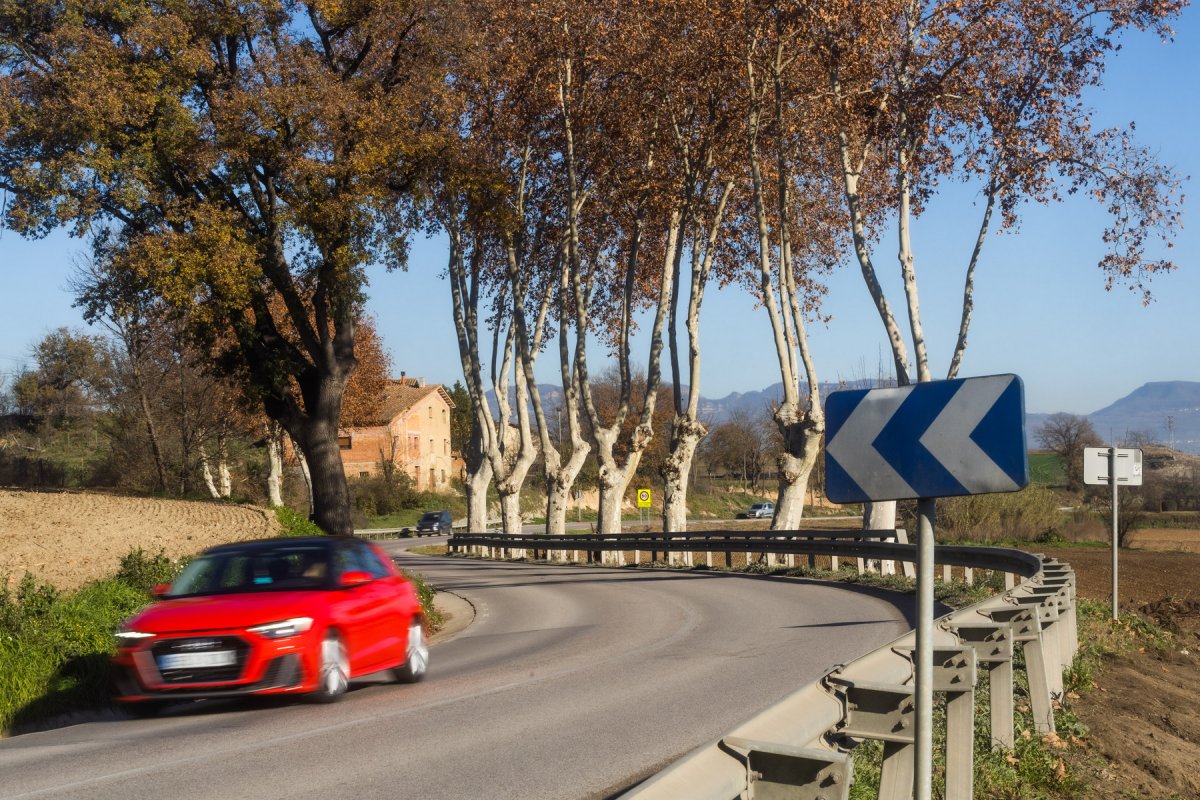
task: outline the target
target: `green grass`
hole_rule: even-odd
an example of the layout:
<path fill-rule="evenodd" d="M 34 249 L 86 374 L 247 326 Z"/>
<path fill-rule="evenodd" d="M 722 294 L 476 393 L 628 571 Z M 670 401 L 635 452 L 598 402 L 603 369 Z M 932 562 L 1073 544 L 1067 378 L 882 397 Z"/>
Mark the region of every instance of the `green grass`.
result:
<path fill-rule="evenodd" d="M 32 724 L 70 711 L 105 706 L 111 698 L 109 659 L 115 650 L 112 634 L 119 624 L 149 602 L 148 587 L 171 578 L 178 566 L 161 554 L 149 556 L 139 550 L 124 557 L 121 571 L 111 579 L 95 582 L 73 592 L 60 592 L 26 574 L 14 592 L 0 591 L 0 730 L 8 731 L 12 726 Z"/>
<path fill-rule="evenodd" d="M 1048 486 L 1061 486 L 1066 484 L 1066 474 L 1060 457 L 1053 453 L 1035 453 L 1028 454 L 1030 473 L 1030 480 L 1032 484 Z"/>
<path fill-rule="evenodd" d="M 149 603 L 152 586 L 172 581 L 187 560 L 173 561 L 163 553 L 149 554 L 137 548 L 123 558 L 117 575 L 70 592 L 60 591 L 26 573 L 14 591 L 9 589 L 4 575 L 0 580 L 0 631 L 0 732 L 6 733 L 15 727 L 33 726 L 66 713 L 109 706 L 112 700 L 110 660 L 116 649 L 112 634 L 122 622 Z M 404 573 L 416 586 L 430 632 L 444 624 L 441 615 L 433 604 L 435 592 L 419 574 Z M 305 526 L 311 524 L 301 515 L 284 512 L 279 519 L 293 535 L 308 535 Z"/>

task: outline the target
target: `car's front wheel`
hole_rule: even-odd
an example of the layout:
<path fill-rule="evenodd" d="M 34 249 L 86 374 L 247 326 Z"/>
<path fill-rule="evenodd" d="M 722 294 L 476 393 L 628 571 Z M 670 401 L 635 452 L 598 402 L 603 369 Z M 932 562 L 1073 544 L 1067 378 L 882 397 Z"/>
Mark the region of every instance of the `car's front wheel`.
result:
<path fill-rule="evenodd" d="M 312 697 L 319 702 L 335 702 L 348 690 L 349 676 L 349 658 L 345 647 L 337 633 L 330 630 L 321 644 L 319 680 L 318 686 Z"/>
<path fill-rule="evenodd" d="M 403 683 L 414 683 L 423 679 L 428 670 L 429 654 L 428 647 L 426 643 L 422 623 L 419 617 L 414 616 L 410 622 L 408 638 L 407 656 L 405 662 L 394 670 L 396 679 Z"/>

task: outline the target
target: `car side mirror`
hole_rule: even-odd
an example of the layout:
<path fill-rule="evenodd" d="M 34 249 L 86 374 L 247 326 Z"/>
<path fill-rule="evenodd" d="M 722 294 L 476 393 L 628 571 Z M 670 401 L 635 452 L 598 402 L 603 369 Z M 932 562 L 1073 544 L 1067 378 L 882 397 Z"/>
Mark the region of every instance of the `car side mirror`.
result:
<path fill-rule="evenodd" d="M 158 583 L 151 589 L 151 593 L 155 598 L 160 598 L 166 595 L 169 591 L 172 585 L 168 583 Z"/>
<path fill-rule="evenodd" d="M 372 577 L 369 572 L 352 570 L 342 573 L 339 579 L 339 586 L 346 588 L 362 585 L 371 581 Z"/>

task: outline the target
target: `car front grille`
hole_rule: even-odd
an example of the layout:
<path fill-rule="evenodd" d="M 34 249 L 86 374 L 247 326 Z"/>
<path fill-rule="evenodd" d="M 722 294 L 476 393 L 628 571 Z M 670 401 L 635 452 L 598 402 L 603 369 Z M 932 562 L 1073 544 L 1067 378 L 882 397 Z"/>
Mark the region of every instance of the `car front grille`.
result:
<path fill-rule="evenodd" d="M 234 636 L 205 636 L 201 637 L 166 639 L 157 643 L 151 648 L 163 682 L 167 684 L 186 684 L 228 682 L 237 680 L 242 674 L 251 646 L 241 638 Z M 172 657 L 211 654 L 233 652 L 233 663 L 212 666 L 204 665 L 189 665 L 173 667 L 169 665 Z"/>

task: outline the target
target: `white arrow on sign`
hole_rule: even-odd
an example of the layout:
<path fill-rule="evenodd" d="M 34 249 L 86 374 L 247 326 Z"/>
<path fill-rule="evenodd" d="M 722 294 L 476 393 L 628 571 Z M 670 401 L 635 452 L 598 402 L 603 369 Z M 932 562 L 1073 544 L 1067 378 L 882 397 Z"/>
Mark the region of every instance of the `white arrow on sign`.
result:
<path fill-rule="evenodd" d="M 1016 491 L 1022 488 L 1007 474 L 972 440 L 971 435 L 1009 386 L 1006 380 L 977 379 L 964 382 L 919 441 L 970 492 Z"/>
<path fill-rule="evenodd" d="M 846 502 L 943 497 L 1018 490 L 1029 481 L 1024 435 L 1023 389 L 1020 380 L 1014 374 L 922 383 L 888 389 L 843 391 L 831 394 L 826 403 L 827 431 L 827 496 L 836 502 Z"/>
<path fill-rule="evenodd" d="M 911 392 L 913 386 L 873 390 L 870 402 L 860 402 L 827 446 L 827 453 L 839 463 L 856 483 L 876 488 L 880 497 L 916 497 L 913 489 L 875 448 L 874 443 L 880 433 Z"/>

